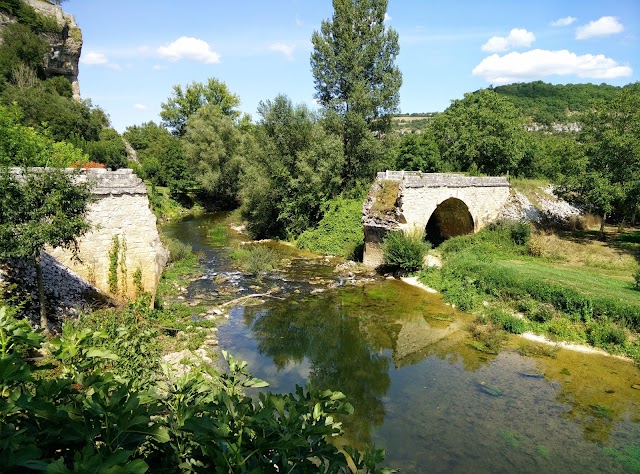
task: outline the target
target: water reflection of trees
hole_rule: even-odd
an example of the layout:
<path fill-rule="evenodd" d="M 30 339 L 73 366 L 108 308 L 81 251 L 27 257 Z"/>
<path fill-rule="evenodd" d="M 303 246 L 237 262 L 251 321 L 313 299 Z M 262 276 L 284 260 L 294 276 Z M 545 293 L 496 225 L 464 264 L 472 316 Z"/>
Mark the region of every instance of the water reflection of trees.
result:
<path fill-rule="evenodd" d="M 309 381 L 318 388 L 343 391 L 354 408 L 355 414 L 344 421 L 351 443 L 369 443 L 371 439 L 371 429 L 382 424 L 385 412 L 382 400 L 390 386 L 389 368 L 390 362 L 388 356 L 381 352 L 376 352 L 362 334 L 359 328 L 358 320 L 341 313 L 333 302 L 331 297 L 303 301 L 297 306 L 272 304 L 259 310 L 247 308 L 245 315 L 246 322 L 251 325 L 261 353 L 270 357 L 278 369 L 282 370 L 290 363 L 300 363 L 306 358 L 310 365 Z"/>

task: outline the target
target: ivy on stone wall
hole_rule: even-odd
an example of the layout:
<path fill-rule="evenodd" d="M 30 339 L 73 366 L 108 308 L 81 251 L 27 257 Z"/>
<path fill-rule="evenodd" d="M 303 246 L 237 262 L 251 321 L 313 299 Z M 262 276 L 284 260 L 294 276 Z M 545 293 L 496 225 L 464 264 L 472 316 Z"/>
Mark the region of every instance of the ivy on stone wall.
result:
<path fill-rule="evenodd" d="M 117 294 L 118 288 L 118 261 L 120 253 L 120 243 L 118 235 L 114 235 L 110 252 L 109 253 L 109 267 L 108 282 L 109 290 L 113 295 Z"/>

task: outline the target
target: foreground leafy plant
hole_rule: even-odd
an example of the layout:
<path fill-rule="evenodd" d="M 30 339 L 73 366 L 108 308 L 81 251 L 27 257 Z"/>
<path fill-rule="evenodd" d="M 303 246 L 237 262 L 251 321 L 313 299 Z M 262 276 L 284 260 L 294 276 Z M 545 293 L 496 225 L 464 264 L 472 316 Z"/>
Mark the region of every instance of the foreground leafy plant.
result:
<path fill-rule="evenodd" d="M 167 368 L 154 385 L 144 389 L 136 389 L 133 380 L 111 371 L 118 355 L 90 345 L 104 336 L 88 328 L 65 327 L 60 338 L 50 343 L 55 373 L 39 377 L 32 376 L 40 368 L 23 358 L 26 350 L 42 348 L 46 342 L 43 337 L 9 315 L 5 308 L 0 308 L 0 473 L 43 471 L 60 473 L 77 472 L 113 473 L 176 472 L 350 472 L 353 467 L 359 472 L 392 472 L 375 466 L 384 458 L 381 450 L 368 451 L 362 455 L 356 450 L 348 448 L 342 451 L 328 441 L 341 433 L 341 425 L 335 417 L 353 412 L 342 393 L 297 387 L 295 393 L 280 395 L 262 392 L 256 401 L 245 394 L 245 389 L 263 387 L 266 383 L 252 377 L 246 369 L 246 364 L 225 354 L 230 371 L 220 375 L 211 369 L 193 370 L 179 377 L 172 375 Z"/>

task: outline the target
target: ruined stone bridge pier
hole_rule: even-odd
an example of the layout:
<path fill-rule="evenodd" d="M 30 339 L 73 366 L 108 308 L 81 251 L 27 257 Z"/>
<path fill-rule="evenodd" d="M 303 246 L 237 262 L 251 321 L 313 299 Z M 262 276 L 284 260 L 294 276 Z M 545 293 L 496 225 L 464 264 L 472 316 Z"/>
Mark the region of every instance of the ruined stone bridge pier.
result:
<path fill-rule="evenodd" d="M 458 174 L 428 173 L 397 171 L 386 171 L 378 174 L 363 207 L 363 220 L 365 239 L 364 265 L 375 267 L 383 263 L 383 257 L 380 245 L 387 232 L 396 230 L 409 231 L 415 229 L 425 231 L 427 241 L 437 244 L 450 237 L 476 232 L 497 218 L 510 196 L 510 185 L 505 177 L 475 177 Z"/>

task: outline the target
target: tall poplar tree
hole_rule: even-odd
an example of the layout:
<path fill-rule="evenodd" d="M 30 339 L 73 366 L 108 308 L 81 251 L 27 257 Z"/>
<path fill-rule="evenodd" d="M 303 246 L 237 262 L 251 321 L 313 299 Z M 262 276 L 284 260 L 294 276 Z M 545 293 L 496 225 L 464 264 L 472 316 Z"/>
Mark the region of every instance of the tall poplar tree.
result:
<path fill-rule="evenodd" d="M 342 134 L 345 158 L 343 177 L 347 186 L 362 178 L 370 178 L 381 155 L 374 143 L 390 129 L 391 115 L 399 109 L 399 91 L 402 81 L 401 72 L 394 62 L 399 52 L 398 35 L 396 31 L 383 25 L 389 0 L 333 0 L 334 13 L 332 19 L 323 21 L 320 30 L 313 33 L 312 40 L 314 49 L 311 55 L 311 64 L 316 91 L 315 97 L 334 120 L 329 122 Z"/>

